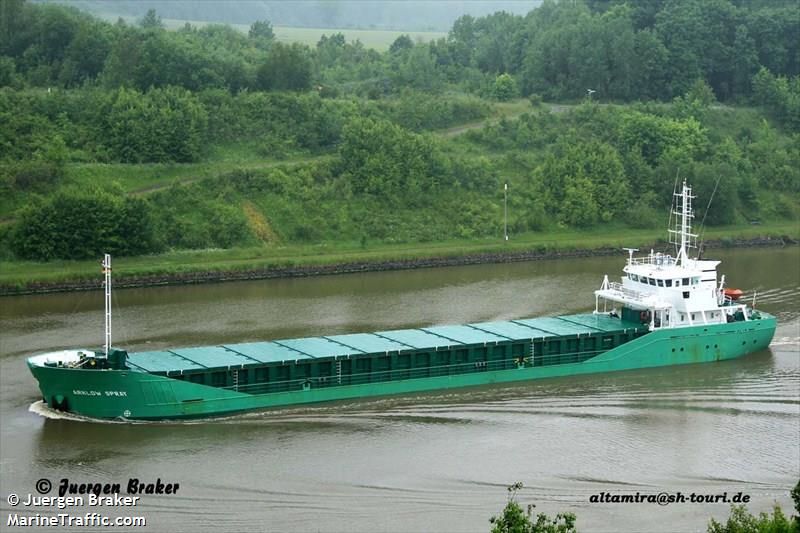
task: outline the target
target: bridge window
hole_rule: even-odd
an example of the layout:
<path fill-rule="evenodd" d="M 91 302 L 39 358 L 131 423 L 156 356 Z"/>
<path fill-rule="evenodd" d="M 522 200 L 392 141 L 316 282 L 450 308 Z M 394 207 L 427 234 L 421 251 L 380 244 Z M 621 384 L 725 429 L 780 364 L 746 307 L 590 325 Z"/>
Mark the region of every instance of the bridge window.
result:
<path fill-rule="evenodd" d="M 683 278 L 683 282 L 682 283 L 684 286 L 688 286 L 690 282 L 690 278 Z"/>
<path fill-rule="evenodd" d="M 638 282 L 638 276 L 634 274 L 630 274 L 630 279 L 631 279 Z"/>
<path fill-rule="evenodd" d="M 695 284 L 699 284 L 700 279 L 699 277 L 696 277 L 692 278 L 692 284 L 697 285 Z"/>
<path fill-rule="evenodd" d="M 659 287 L 663 287 L 664 285 L 664 284 L 663 280 L 659 279 L 658 278 L 657 283 Z"/>
<path fill-rule="evenodd" d="M 671 287 L 672 285 L 672 280 L 670 279 L 666 280 L 665 281 L 665 286 L 667 287 Z"/>
<path fill-rule="evenodd" d="M 648 278 L 648 281 L 650 285 L 655 286 L 656 284 L 655 279 L 653 278 Z"/>

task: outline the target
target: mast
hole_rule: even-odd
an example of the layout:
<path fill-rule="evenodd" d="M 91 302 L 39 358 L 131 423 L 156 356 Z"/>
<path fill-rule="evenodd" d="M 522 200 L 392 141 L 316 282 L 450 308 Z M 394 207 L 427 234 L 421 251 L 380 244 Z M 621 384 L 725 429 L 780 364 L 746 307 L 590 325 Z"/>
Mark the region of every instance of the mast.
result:
<path fill-rule="evenodd" d="M 109 254 L 105 254 L 102 264 L 104 277 L 104 284 L 105 296 L 104 294 L 105 308 L 104 316 L 105 324 L 104 349 L 104 357 L 108 358 L 109 353 L 111 346 L 111 257 Z"/>
<path fill-rule="evenodd" d="M 508 210 L 507 206 L 508 192 L 508 185 L 509 184 L 505 183 L 504 190 L 504 240 L 508 242 Z"/>
<path fill-rule="evenodd" d="M 670 242 L 680 246 L 677 256 L 677 261 L 682 265 L 688 258 L 687 249 L 696 247 L 696 234 L 691 233 L 691 220 L 694 216 L 692 205 L 692 199 L 696 197 L 691 194 L 691 189 L 684 180 L 682 184 L 681 192 L 673 195 L 680 200 L 675 203 L 676 207 L 673 213 L 676 217 L 674 229 L 669 229 L 670 237 Z"/>

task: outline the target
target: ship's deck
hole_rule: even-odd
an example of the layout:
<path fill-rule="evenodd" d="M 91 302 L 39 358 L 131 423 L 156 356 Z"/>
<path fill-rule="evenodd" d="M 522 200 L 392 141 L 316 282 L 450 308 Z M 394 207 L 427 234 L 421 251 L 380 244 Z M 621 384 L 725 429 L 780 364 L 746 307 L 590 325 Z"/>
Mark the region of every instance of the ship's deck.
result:
<path fill-rule="evenodd" d="M 153 373 L 190 372 L 249 367 L 278 363 L 291 363 L 305 359 L 338 359 L 370 354 L 381 354 L 411 351 L 447 349 L 457 346 L 492 345 L 502 342 L 577 336 L 646 330 L 646 326 L 606 315 L 581 314 L 573 315 L 458 325 L 447 325 L 369 333 L 350 334 L 201 347 L 179 348 L 157 351 L 130 353 L 126 363 L 135 370 Z"/>

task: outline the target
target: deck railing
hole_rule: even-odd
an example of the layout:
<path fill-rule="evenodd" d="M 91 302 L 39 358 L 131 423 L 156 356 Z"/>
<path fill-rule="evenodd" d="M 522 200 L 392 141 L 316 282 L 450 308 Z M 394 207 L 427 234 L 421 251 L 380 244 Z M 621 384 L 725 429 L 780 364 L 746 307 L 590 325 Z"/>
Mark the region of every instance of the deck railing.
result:
<path fill-rule="evenodd" d="M 632 258 L 628 260 L 628 265 L 648 265 L 660 267 L 669 267 L 677 265 L 677 259 L 669 255 L 655 254 L 654 255 L 650 255 Z"/>
<path fill-rule="evenodd" d="M 624 297 L 628 300 L 644 304 L 652 299 L 653 295 L 644 293 L 625 287 L 622 283 L 616 282 L 608 282 L 608 290 L 615 292 Z"/>
<path fill-rule="evenodd" d="M 502 370 L 507 370 L 583 362 L 607 350 L 586 351 L 547 355 L 535 355 L 531 357 L 521 357 L 492 361 L 483 361 L 407 369 L 395 369 L 383 371 L 311 377 L 280 381 L 242 384 L 222 388 L 255 395 L 323 388 L 366 384 L 434 377 L 439 377 Z"/>

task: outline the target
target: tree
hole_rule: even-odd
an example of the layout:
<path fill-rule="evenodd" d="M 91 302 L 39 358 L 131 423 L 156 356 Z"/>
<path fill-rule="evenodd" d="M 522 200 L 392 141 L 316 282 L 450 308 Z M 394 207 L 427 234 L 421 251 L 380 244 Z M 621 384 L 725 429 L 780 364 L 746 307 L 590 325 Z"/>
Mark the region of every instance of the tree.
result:
<path fill-rule="evenodd" d="M 0 4 L 0 55 L 9 53 L 14 35 L 19 28 L 21 23 L 24 0 L 3 0 Z"/>
<path fill-rule="evenodd" d="M 159 29 L 163 28 L 163 23 L 160 16 L 157 15 L 156 10 L 151 8 L 146 13 L 143 17 L 139 22 L 140 27 L 147 29 Z"/>
<path fill-rule="evenodd" d="M 665 72 L 668 59 L 668 51 L 657 35 L 651 29 L 645 29 L 635 33 L 633 48 L 632 63 L 633 77 L 638 80 L 636 95 L 643 99 L 660 99 L 668 96 L 668 90 Z"/>
<path fill-rule="evenodd" d="M 575 523 L 575 515 L 571 513 L 559 513 L 552 519 L 544 513 L 538 513 L 534 520 L 532 514 L 536 506 L 532 504 L 528 505 L 527 510 L 523 511 L 516 499 L 516 493 L 524 487 L 520 481 L 508 487 L 509 494 L 507 503 L 500 515 L 491 517 L 492 533 L 572 533 L 576 532 Z"/>
<path fill-rule="evenodd" d="M 698 78 L 688 89 L 685 95 L 685 99 L 690 102 L 696 102 L 699 106 L 705 108 L 717 102 L 714 92 L 707 82 L 703 78 Z"/>
<path fill-rule="evenodd" d="M 447 161 L 441 153 L 437 143 L 430 137 L 415 134 L 385 120 L 354 118 L 344 128 L 339 150 L 342 175 L 351 185 L 354 192 L 385 198 L 400 203 L 419 199 L 422 193 L 437 190 L 440 184 L 450 182 L 452 174 Z"/>
<path fill-rule="evenodd" d="M 731 68 L 733 64 L 733 41 L 737 19 L 735 6 L 727 0 L 687 0 L 680 2 L 667 2 L 662 10 L 656 16 L 656 30 L 669 52 L 668 77 L 672 82 L 672 94 L 683 94 L 697 78 L 705 78 L 719 97 L 726 98 L 730 96 Z"/>
<path fill-rule="evenodd" d="M 269 49 L 266 59 L 259 68 L 257 72 L 257 82 L 260 89 L 267 90 L 279 90 L 302 91 L 307 90 L 311 87 L 312 65 L 308 48 L 297 43 L 287 44 L 276 42 Z"/>
<path fill-rule="evenodd" d="M 760 533 L 764 532 L 777 533 L 793 533 L 797 531 L 792 524 L 793 520 L 786 517 L 778 505 L 774 505 L 772 515 L 765 513 L 761 513 L 757 516 L 750 514 L 744 505 L 738 506 L 732 506 L 731 514 L 727 521 L 723 524 L 718 522 L 712 518 L 707 529 L 708 533 Z"/>
<path fill-rule="evenodd" d="M 761 513 L 757 516 L 750 514 L 747 510 L 745 505 L 732 505 L 730 518 L 724 524 L 711 519 L 707 529 L 708 533 L 797 533 L 800 529 L 800 480 L 790 492 L 795 505 L 797 515 L 787 518 L 778 504 L 774 505 L 771 516 L 767 513 Z"/>
<path fill-rule="evenodd" d="M 110 50 L 110 43 L 111 39 L 106 27 L 99 24 L 82 24 L 76 32 L 65 52 L 65 58 L 61 68 L 60 81 L 67 86 L 80 84 L 85 81 L 95 79 L 103 69 Z M 72 67 L 72 71 L 66 70 L 68 66 Z"/>
<path fill-rule="evenodd" d="M 0 87 L 13 86 L 18 79 L 16 72 L 16 64 L 13 58 L 5 56 L 0 56 Z"/>
<path fill-rule="evenodd" d="M 197 160 L 203 152 L 207 121 L 207 112 L 195 95 L 179 87 L 154 88 L 146 93 L 128 89 L 120 89 L 111 95 L 103 112 L 104 121 L 100 139 L 116 160 L 124 162 L 188 162 Z"/>
<path fill-rule="evenodd" d="M 266 20 L 259 20 L 252 23 L 249 29 L 248 36 L 251 40 L 255 41 L 257 46 L 262 48 L 267 47 L 275 38 L 274 30 L 270 22 Z"/>
<path fill-rule="evenodd" d="M 408 34 L 403 34 L 396 38 L 394 42 L 390 45 L 389 50 L 390 53 L 395 54 L 404 51 L 409 50 L 414 47 L 414 43 Z"/>
<path fill-rule="evenodd" d="M 508 101 L 517 95 L 517 90 L 515 81 L 511 75 L 504 73 L 496 77 L 492 89 L 492 96 L 499 101 Z"/>
<path fill-rule="evenodd" d="M 595 187 L 591 180 L 581 175 L 568 177 L 563 200 L 560 210 L 560 221 L 569 226 L 583 228 L 590 227 L 598 221 L 599 217 L 599 207 L 595 198 Z"/>
<path fill-rule="evenodd" d="M 13 229 L 11 239 L 13 252 L 20 258 L 36 260 L 67 259 L 81 259 L 97 257 L 104 253 L 124 255 L 135 255 L 155 251 L 156 247 L 150 211 L 144 199 L 127 197 L 118 189 L 107 190 L 97 189 L 84 190 L 74 189 L 64 189 L 45 200 L 36 200 L 23 209 Z"/>
<path fill-rule="evenodd" d="M 441 73 L 436 64 L 436 60 L 432 54 L 429 46 L 425 45 L 419 45 L 412 48 L 409 53 L 401 56 L 399 70 L 395 78 L 397 86 L 408 86 L 420 90 L 430 92 L 435 92 L 441 88 L 443 81 Z"/>
<path fill-rule="evenodd" d="M 739 25 L 736 29 L 735 39 L 733 45 L 733 53 L 736 58 L 732 66 L 731 90 L 733 95 L 747 95 L 751 93 L 750 83 L 759 66 L 757 52 L 755 42 L 750 36 L 747 27 L 743 25 Z"/>
<path fill-rule="evenodd" d="M 800 76 L 795 76 L 791 81 L 782 76 L 775 76 L 763 66 L 753 78 L 753 98 L 756 103 L 769 109 L 777 119 L 794 131 L 800 131 Z"/>
<path fill-rule="evenodd" d="M 355 50 L 348 50 L 346 40 L 344 36 L 340 31 L 329 36 L 323 34 L 316 46 L 316 59 L 319 66 L 323 68 L 328 68 L 333 67 L 340 58 L 349 59 L 356 55 Z"/>

